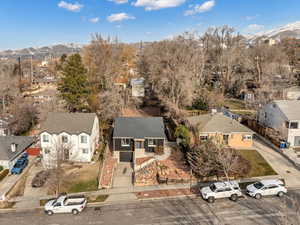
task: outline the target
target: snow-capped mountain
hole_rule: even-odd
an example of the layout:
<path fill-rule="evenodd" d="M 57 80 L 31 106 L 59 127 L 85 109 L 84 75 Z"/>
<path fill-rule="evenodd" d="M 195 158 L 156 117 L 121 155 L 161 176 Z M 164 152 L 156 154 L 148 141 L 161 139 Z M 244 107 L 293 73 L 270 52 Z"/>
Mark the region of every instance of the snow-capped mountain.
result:
<path fill-rule="evenodd" d="M 300 21 L 296 21 L 298 22 L 291 23 L 277 28 L 262 32 L 257 33 L 254 35 L 249 37 L 249 40 L 254 40 L 259 38 L 268 39 L 272 38 L 275 39 L 291 38 L 295 38 L 300 39 Z"/>
<path fill-rule="evenodd" d="M 63 54 L 69 54 L 78 52 L 82 49 L 83 45 L 70 43 L 71 44 L 58 44 L 49 46 L 39 47 L 33 47 L 16 50 L 7 50 L 0 52 L 0 59 L 1 57 L 10 58 L 16 58 L 22 56 L 29 56 L 33 55 L 36 58 L 42 58 L 46 56 L 50 56 L 57 57 L 62 55 Z"/>

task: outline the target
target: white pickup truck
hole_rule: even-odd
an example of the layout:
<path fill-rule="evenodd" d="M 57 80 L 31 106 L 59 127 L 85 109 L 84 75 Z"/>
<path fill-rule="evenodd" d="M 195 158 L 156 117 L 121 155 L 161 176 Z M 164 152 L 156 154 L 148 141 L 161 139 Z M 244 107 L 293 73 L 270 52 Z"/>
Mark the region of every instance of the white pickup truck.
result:
<path fill-rule="evenodd" d="M 79 213 L 85 208 L 87 203 L 87 199 L 83 196 L 72 196 L 62 195 L 55 199 L 50 200 L 45 204 L 44 209 L 45 213 L 49 215 L 51 215 L 57 213 L 73 213 L 71 214 L 76 215 Z"/>

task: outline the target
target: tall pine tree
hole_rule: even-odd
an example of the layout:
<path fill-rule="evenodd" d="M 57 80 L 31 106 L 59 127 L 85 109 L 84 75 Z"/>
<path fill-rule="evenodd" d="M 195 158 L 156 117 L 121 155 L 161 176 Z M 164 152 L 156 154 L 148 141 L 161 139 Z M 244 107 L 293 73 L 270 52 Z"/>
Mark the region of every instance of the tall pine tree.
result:
<path fill-rule="evenodd" d="M 58 91 L 60 92 L 60 96 L 65 100 L 67 107 L 70 112 L 74 112 L 81 111 L 87 107 L 87 101 L 89 94 L 89 90 L 87 78 L 87 71 L 84 66 L 81 57 L 78 53 L 73 55 L 69 56 L 63 65 L 62 72 L 62 76 L 60 81 L 58 85 Z"/>

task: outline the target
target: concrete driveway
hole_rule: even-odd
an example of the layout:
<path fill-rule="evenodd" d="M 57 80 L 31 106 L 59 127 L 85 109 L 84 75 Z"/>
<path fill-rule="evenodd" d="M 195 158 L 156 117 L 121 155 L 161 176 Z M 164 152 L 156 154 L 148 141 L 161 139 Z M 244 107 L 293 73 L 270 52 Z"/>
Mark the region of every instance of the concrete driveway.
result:
<path fill-rule="evenodd" d="M 279 175 L 283 177 L 285 180 L 287 187 L 292 188 L 300 188 L 300 171 L 294 167 L 294 165 L 279 153 L 269 147 L 264 143 L 258 139 L 254 139 L 254 146 L 256 149 L 265 159 Z"/>
<path fill-rule="evenodd" d="M 38 199 L 40 197 L 46 196 L 47 194 L 47 189 L 45 184 L 43 187 L 37 188 L 33 188 L 31 185 L 32 181 L 37 173 L 43 170 L 41 163 L 37 164 L 34 164 L 28 172 L 24 190 L 24 193 L 22 197 L 23 201 L 21 201 L 16 203 L 15 208 L 39 207 L 39 202 L 35 200 Z"/>
<path fill-rule="evenodd" d="M 119 163 L 116 168 L 113 180 L 113 188 L 124 188 L 128 187 L 129 188 L 133 186 L 132 181 L 132 176 L 133 170 L 131 164 L 132 163 Z"/>

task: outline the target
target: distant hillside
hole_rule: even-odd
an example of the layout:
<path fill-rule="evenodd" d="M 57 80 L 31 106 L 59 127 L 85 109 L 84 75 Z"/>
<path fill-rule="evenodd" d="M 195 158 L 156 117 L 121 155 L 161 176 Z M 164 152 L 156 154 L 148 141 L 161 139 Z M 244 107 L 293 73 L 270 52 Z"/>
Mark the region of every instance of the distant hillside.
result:
<path fill-rule="evenodd" d="M 58 57 L 64 54 L 68 54 L 80 52 L 82 48 L 82 45 L 76 44 L 56 44 L 58 45 L 46 46 L 37 48 L 33 48 L 33 47 L 17 50 L 7 50 L 0 52 L 0 58 L 16 58 L 24 56 L 29 56 L 33 55 L 35 59 L 42 59 L 45 57 L 53 56 L 54 57 Z"/>

